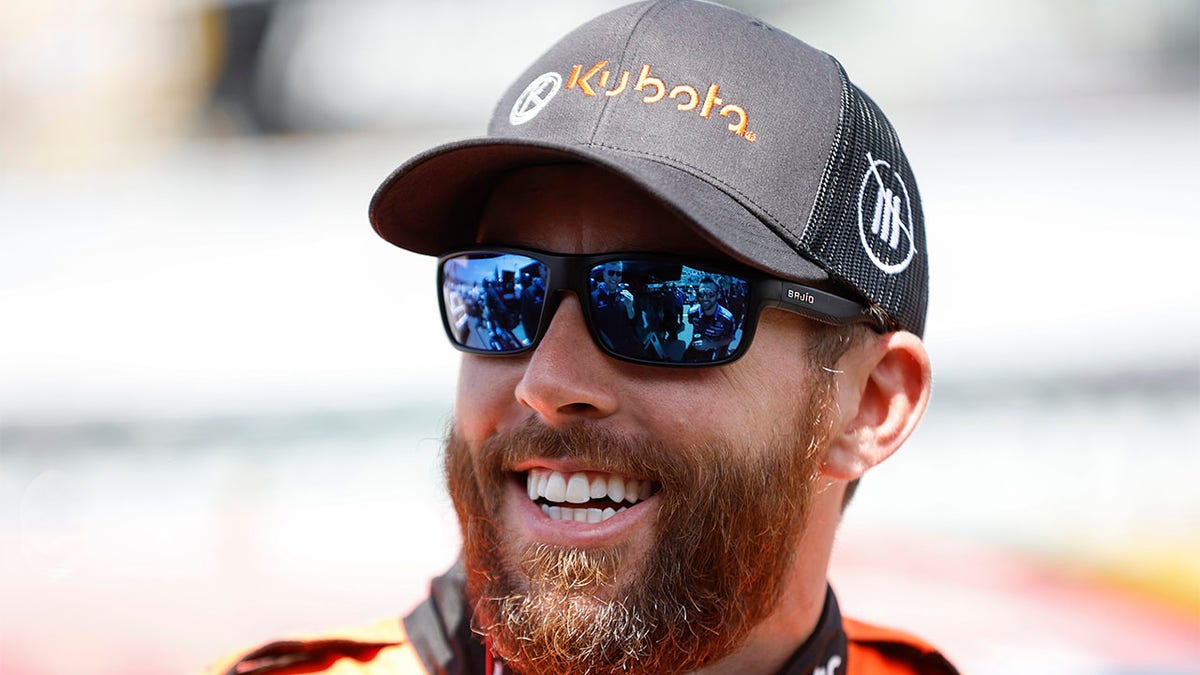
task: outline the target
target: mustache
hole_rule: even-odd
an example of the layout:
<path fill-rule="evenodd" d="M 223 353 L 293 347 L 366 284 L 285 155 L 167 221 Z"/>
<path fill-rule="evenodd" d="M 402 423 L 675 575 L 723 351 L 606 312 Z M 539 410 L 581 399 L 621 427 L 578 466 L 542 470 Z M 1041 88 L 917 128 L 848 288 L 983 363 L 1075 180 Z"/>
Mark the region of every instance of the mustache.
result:
<path fill-rule="evenodd" d="M 549 427 L 535 418 L 531 418 L 514 429 L 491 437 L 480 446 L 479 466 L 492 477 L 512 471 L 514 467 L 532 459 L 552 459 L 571 460 L 585 465 L 594 470 L 670 482 L 670 474 L 678 472 L 680 461 L 695 453 L 695 448 L 673 446 L 661 441 L 617 432 L 601 424 L 578 424 L 562 428 Z"/>

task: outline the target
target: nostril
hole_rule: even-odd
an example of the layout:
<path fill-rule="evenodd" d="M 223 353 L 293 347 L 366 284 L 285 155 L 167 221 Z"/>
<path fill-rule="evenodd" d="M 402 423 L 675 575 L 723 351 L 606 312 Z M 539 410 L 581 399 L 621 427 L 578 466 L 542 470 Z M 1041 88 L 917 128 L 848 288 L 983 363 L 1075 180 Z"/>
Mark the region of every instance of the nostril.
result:
<path fill-rule="evenodd" d="M 573 415 L 587 415 L 596 413 L 598 410 L 595 406 L 587 403 L 577 402 L 560 406 L 559 410 L 564 414 Z"/>

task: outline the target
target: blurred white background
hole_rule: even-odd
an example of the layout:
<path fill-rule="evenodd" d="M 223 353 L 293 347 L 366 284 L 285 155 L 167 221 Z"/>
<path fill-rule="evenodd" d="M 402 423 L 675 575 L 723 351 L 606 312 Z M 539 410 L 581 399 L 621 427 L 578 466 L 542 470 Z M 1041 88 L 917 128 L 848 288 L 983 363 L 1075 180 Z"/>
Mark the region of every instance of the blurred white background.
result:
<path fill-rule="evenodd" d="M 455 554 L 456 532 L 440 487 L 438 440 L 450 411 L 457 359 L 436 322 L 432 262 L 379 241 L 366 221 L 366 205 L 376 185 L 405 158 L 437 142 L 481 134 L 501 89 L 563 32 L 620 2 L 152 1 L 12 0 L 0 6 L 0 674 L 190 672 L 224 652 L 279 634 L 325 628 L 402 613 Z M 928 227 L 933 292 L 926 339 L 935 363 L 935 398 L 925 424 L 901 455 L 869 477 L 848 516 L 833 579 L 851 613 L 915 629 L 946 648 L 969 672 L 1085 673 L 1200 673 L 1200 303 L 1194 290 L 1200 145 L 1200 3 L 1009 0 L 894 2 L 758 0 L 732 3 L 835 55 L 896 123 L 920 183 Z"/>

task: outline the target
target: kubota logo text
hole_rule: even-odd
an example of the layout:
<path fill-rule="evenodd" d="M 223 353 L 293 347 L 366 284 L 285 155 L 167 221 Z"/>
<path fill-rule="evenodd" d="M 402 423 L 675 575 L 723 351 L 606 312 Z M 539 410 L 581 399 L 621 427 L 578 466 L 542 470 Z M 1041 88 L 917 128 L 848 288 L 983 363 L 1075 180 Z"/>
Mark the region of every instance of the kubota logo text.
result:
<path fill-rule="evenodd" d="M 643 65 L 632 87 L 634 92 L 643 92 L 642 103 L 653 104 L 667 98 L 677 101 L 676 109 L 680 111 L 691 111 L 699 108 L 699 115 L 708 120 L 715 109 L 720 117 L 730 118 L 729 131 L 751 142 L 756 140 L 755 132 L 748 130 L 748 116 L 743 107 L 732 103 L 726 104 L 718 95 L 720 86 L 711 83 L 702 98 L 698 90 L 693 86 L 682 84 L 670 88 L 661 78 L 651 76 L 651 65 Z M 629 86 L 631 75 L 629 71 L 622 71 L 613 87 L 609 88 L 612 72 L 606 69 L 608 60 L 600 60 L 585 71 L 582 64 L 574 66 L 565 88 L 572 89 L 577 86 L 584 95 L 590 97 L 597 96 L 597 87 L 607 98 L 623 94 Z"/>
<path fill-rule="evenodd" d="M 709 85 L 702 95 L 697 88 L 687 84 L 670 86 L 660 78 L 651 75 L 651 65 L 642 65 L 635 79 L 628 69 L 614 77 L 614 72 L 607 69 L 609 61 L 601 60 L 586 69 L 583 64 L 577 64 L 573 68 L 564 89 L 578 89 L 585 97 L 598 97 L 601 93 L 606 97 L 615 97 L 629 90 L 640 93 L 642 103 L 654 104 L 668 98 L 676 102 L 676 110 L 685 112 L 697 110 L 700 117 L 709 119 L 715 111 L 719 117 L 728 119 L 727 130 L 752 143 L 756 140 L 756 133 L 748 128 L 748 116 L 745 108 L 733 103 L 727 103 L 719 96 L 720 86 L 714 83 Z M 556 94 L 558 82 L 548 72 L 531 83 L 518 99 L 510 115 L 510 124 L 521 124 L 532 118 Z"/>

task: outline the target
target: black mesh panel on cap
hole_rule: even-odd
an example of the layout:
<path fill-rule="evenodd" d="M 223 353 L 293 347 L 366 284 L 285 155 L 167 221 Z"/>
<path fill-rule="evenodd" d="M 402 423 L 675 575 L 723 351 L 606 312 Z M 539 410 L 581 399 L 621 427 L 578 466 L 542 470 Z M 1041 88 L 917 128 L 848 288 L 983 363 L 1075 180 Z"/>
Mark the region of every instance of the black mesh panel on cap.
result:
<path fill-rule="evenodd" d="M 801 243 L 837 278 L 860 291 L 865 298 L 885 309 L 898 326 L 919 336 L 923 334 L 927 301 L 928 271 L 923 216 L 916 182 L 896 133 L 875 103 L 847 79 L 842 69 L 844 85 L 841 117 L 837 136 Z"/>

